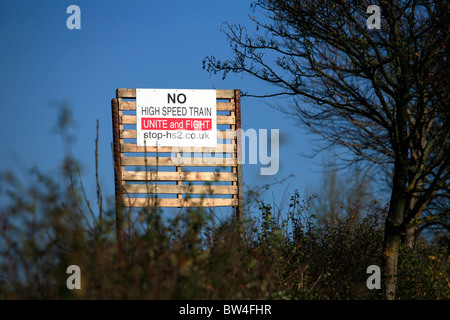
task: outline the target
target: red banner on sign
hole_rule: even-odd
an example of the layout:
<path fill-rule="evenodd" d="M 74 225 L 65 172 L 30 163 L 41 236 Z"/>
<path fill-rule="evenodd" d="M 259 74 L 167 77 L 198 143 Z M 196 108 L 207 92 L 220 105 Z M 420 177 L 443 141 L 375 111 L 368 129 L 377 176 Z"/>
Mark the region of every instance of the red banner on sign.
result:
<path fill-rule="evenodd" d="M 187 130 L 204 131 L 208 131 L 212 130 L 212 120 L 203 118 L 141 118 L 141 130 Z"/>

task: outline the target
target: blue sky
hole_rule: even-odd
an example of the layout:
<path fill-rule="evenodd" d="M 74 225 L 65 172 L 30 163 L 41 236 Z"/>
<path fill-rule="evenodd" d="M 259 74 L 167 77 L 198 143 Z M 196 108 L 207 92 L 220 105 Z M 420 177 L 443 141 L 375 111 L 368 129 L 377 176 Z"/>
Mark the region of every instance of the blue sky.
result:
<path fill-rule="evenodd" d="M 250 33 L 256 30 L 248 16 L 251 11 L 249 0 L 185 0 L 181 1 L 131 0 L 94 0 L 83 1 L 43 0 L 0 0 L 0 38 L 2 45 L 0 52 L 1 105 L 0 114 L 3 123 L 0 127 L 1 170 L 25 171 L 35 165 L 45 173 L 54 174 L 64 154 L 61 138 L 51 132 L 57 120 L 57 111 L 50 107 L 52 101 L 66 101 L 70 103 L 76 124 L 73 132 L 76 138 L 71 150 L 82 166 L 84 182 L 90 197 L 95 197 L 94 152 L 97 118 L 100 123 L 99 148 L 100 178 L 104 195 L 113 197 L 114 191 L 114 180 L 111 149 L 112 135 L 110 101 L 117 88 L 236 89 L 252 92 L 263 93 L 271 88 L 248 75 L 229 75 L 225 81 L 220 75 L 211 75 L 202 69 L 202 60 L 211 54 L 223 60 L 231 57 L 231 50 L 221 27 L 224 22 L 246 24 Z M 269 106 L 278 101 L 244 97 L 241 102 L 243 129 L 279 129 L 282 140 L 280 148 L 280 170 L 275 176 L 263 176 L 259 174 L 260 165 L 244 165 L 244 183 L 251 186 L 259 185 L 294 174 L 294 178 L 266 193 L 267 202 L 271 202 L 273 193 L 278 203 L 286 190 L 290 196 L 296 188 L 307 197 L 305 188 L 317 184 L 321 176 L 322 162 L 321 157 L 310 159 L 302 157 L 300 153 L 311 153 L 313 136 L 308 135 L 283 114 Z M 81 30 L 70 30 L 66 28 L 67 6 L 77 4 L 81 10 Z M 278 100 L 285 104 L 290 100 Z"/>

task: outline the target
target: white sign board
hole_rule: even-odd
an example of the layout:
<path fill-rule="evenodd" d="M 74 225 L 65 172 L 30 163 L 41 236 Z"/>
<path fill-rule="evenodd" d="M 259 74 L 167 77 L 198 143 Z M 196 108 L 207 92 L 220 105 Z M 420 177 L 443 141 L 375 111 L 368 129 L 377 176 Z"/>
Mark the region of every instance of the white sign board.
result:
<path fill-rule="evenodd" d="M 168 89 L 136 89 L 137 141 L 138 146 L 208 147 L 216 147 L 217 143 L 216 90 L 190 90 Z"/>

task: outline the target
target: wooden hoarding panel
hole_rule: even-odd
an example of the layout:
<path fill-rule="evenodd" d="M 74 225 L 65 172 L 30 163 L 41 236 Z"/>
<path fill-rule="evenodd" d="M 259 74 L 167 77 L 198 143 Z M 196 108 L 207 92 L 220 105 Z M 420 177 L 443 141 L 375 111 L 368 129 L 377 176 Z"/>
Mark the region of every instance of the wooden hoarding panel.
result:
<path fill-rule="evenodd" d="M 150 205 L 156 205 L 162 207 L 231 206 L 239 208 L 242 197 L 242 167 L 238 161 L 240 154 L 240 146 L 236 132 L 240 127 L 240 101 L 239 90 L 216 90 L 216 101 L 217 123 L 221 128 L 217 132 L 217 147 L 194 147 L 190 148 L 182 147 L 173 147 L 137 146 L 136 142 L 131 139 L 137 139 L 136 122 L 136 89 L 116 89 L 116 98 L 112 101 L 113 115 L 114 153 L 116 172 L 116 201 L 118 206 L 131 207 L 144 207 Z M 147 201 L 148 196 L 156 196 L 157 202 L 151 199 Z M 190 198 L 193 194 L 200 195 L 200 198 Z M 163 196 L 173 194 L 177 198 Z M 204 184 L 188 185 L 193 182 Z M 175 154 L 184 158 L 172 157 Z M 195 168 L 203 168 L 206 172 Z M 224 198 L 225 194 L 231 198 Z M 220 182 L 222 185 L 213 185 Z M 162 182 L 167 184 L 157 184 Z M 189 151 L 190 155 L 186 156 Z"/>

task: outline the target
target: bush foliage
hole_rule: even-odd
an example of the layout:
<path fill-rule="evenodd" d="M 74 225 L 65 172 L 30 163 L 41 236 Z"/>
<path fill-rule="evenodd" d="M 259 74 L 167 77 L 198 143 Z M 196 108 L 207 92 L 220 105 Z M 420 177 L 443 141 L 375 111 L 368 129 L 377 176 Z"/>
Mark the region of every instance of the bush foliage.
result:
<path fill-rule="evenodd" d="M 366 272 L 368 265 L 380 265 L 383 231 L 380 222 L 384 212 L 374 202 L 363 217 L 343 215 L 330 224 L 320 222 L 310 206 L 310 199 L 303 200 L 297 191 L 291 198 L 287 210 L 277 212 L 253 190 L 249 191 L 257 209 L 257 214 L 247 214 L 242 221 L 235 221 L 231 216 L 218 222 L 210 208 L 182 209 L 175 217 L 165 217 L 160 209 L 144 208 L 138 212 L 125 214 L 125 251 L 122 257 L 118 251 L 115 227 L 115 209 L 113 204 L 98 203 L 95 209 L 87 199 L 75 162 L 66 160 L 62 182 L 53 181 L 35 169 L 31 170 L 25 185 L 11 173 L 1 175 L 2 196 L 9 199 L 0 210 L 0 298 L 5 299 L 380 299 L 380 290 L 369 290 L 365 283 L 369 276 Z M 449 299 L 449 275 L 448 246 L 431 246 L 424 242 L 414 250 L 403 250 L 400 258 L 398 291 L 400 299 Z M 69 275 L 65 272 L 69 265 L 78 265 L 81 270 L 81 290 L 69 290 L 65 284 Z"/>

